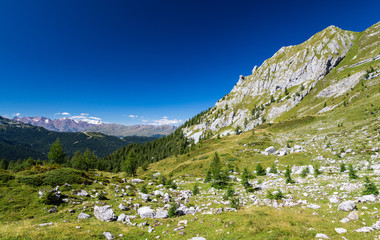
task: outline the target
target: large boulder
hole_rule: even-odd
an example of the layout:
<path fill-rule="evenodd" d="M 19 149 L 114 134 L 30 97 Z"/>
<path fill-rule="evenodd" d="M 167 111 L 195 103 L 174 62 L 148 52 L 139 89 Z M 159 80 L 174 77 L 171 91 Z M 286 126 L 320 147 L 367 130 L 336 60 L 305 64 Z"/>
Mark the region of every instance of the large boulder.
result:
<path fill-rule="evenodd" d="M 115 220 L 116 218 L 116 217 L 113 211 L 109 205 L 104 205 L 106 206 L 95 206 L 94 209 L 94 214 L 96 218 L 102 221 L 110 222 Z"/>
<path fill-rule="evenodd" d="M 162 219 L 167 218 L 169 217 L 168 212 L 169 211 L 165 210 L 157 209 L 157 211 L 155 217 L 155 218 Z"/>
<path fill-rule="evenodd" d="M 343 203 L 339 204 L 338 209 L 340 211 L 351 211 L 355 209 L 356 207 L 356 205 L 354 201 L 344 201 L 346 202 L 341 202 Z"/>
<path fill-rule="evenodd" d="M 358 201 L 361 202 L 375 202 L 376 200 L 376 196 L 372 194 L 373 195 L 365 195 L 361 197 L 358 198 Z"/>
<path fill-rule="evenodd" d="M 269 146 L 271 147 L 266 148 L 264 152 L 269 153 L 267 154 L 271 154 L 275 152 L 276 150 L 273 146 Z"/>
<path fill-rule="evenodd" d="M 332 195 L 329 199 L 329 202 L 332 203 L 339 203 L 340 202 L 340 198 L 336 195 Z"/>
<path fill-rule="evenodd" d="M 142 207 L 138 209 L 138 213 L 141 218 L 154 218 L 156 214 L 154 210 L 147 206 L 143 207 Z"/>

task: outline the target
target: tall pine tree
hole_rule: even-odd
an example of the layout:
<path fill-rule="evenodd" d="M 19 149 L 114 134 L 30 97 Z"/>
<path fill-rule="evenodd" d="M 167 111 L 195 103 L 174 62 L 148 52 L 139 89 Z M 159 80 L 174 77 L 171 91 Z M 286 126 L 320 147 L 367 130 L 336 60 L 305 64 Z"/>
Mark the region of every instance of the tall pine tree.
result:
<path fill-rule="evenodd" d="M 61 145 L 59 138 L 57 138 L 57 139 L 52 145 L 50 148 L 50 152 L 48 153 L 48 157 L 50 161 L 54 163 L 61 164 L 64 162 L 66 156 Z"/>

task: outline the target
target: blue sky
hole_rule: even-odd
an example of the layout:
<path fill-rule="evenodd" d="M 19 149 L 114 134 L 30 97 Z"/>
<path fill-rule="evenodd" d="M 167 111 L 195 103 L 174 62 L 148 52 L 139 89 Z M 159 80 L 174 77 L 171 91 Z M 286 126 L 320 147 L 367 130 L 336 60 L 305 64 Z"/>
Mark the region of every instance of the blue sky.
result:
<path fill-rule="evenodd" d="M 126 1 L 70 0 L 66 1 L 36 0 L 0 1 L 0 115 L 11 117 L 18 113 L 22 116 L 44 116 L 55 118 L 66 116 L 81 116 L 98 118 L 105 122 L 123 123 L 128 125 L 145 123 L 146 124 L 179 123 L 214 105 L 216 101 L 230 91 L 237 81 L 240 74 L 249 75 L 254 65 L 259 65 L 283 46 L 299 44 L 331 24 L 347 30 L 362 31 L 379 21 L 380 1 L 327 1 L 226 1 L 132 0 Z"/>

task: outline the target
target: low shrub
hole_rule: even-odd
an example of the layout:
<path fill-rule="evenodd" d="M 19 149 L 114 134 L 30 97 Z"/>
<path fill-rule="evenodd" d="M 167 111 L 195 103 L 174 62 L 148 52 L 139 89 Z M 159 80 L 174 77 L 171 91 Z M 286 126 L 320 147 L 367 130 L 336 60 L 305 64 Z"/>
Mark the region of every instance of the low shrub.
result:
<path fill-rule="evenodd" d="M 5 183 L 15 178 L 12 174 L 6 172 L 0 171 L 0 183 Z"/>
<path fill-rule="evenodd" d="M 44 180 L 44 176 L 39 174 L 37 175 L 23 176 L 19 176 L 17 177 L 17 181 L 24 184 L 29 185 L 36 187 L 41 186 L 43 184 Z"/>
<path fill-rule="evenodd" d="M 44 180 L 43 184 L 46 185 L 55 186 L 62 185 L 66 183 L 71 184 L 75 184 L 90 183 L 90 181 L 86 175 L 81 171 L 70 168 L 61 168 L 59 169 L 55 169 L 51 171 L 49 171 L 44 174 L 46 177 Z"/>

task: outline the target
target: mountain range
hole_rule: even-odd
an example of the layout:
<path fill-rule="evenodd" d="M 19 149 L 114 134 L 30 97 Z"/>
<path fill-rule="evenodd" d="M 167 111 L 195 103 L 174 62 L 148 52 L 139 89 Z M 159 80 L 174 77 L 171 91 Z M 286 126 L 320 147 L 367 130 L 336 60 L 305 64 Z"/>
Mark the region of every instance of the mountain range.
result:
<path fill-rule="evenodd" d="M 122 138 L 114 136 L 110 136 L 97 132 L 62 132 L 50 131 L 42 127 L 34 126 L 24 123 L 11 120 L 0 116 L 0 158 L 5 158 L 8 160 L 26 159 L 30 157 L 35 159 L 39 158 L 45 160 L 49 151 L 51 145 L 58 137 L 64 150 L 67 155 L 71 156 L 77 151 L 83 152 L 87 149 L 95 153 L 98 157 L 102 157 L 111 153 L 115 150 L 133 143 L 141 143 L 154 140 L 154 137 L 130 136 Z"/>
<path fill-rule="evenodd" d="M 120 124 L 114 124 L 104 123 L 100 121 L 95 121 L 89 122 L 77 120 L 66 118 L 52 119 L 40 116 L 41 117 L 16 117 L 12 119 L 15 121 L 21 122 L 41 127 L 51 131 L 64 132 L 85 132 L 89 131 L 94 132 L 100 132 L 107 135 L 122 137 L 129 136 L 138 136 L 157 137 L 170 134 L 177 128 L 176 126 L 166 125 L 161 125 L 157 126 L 151 125 L 137 125 L 127 126 Z"/>

